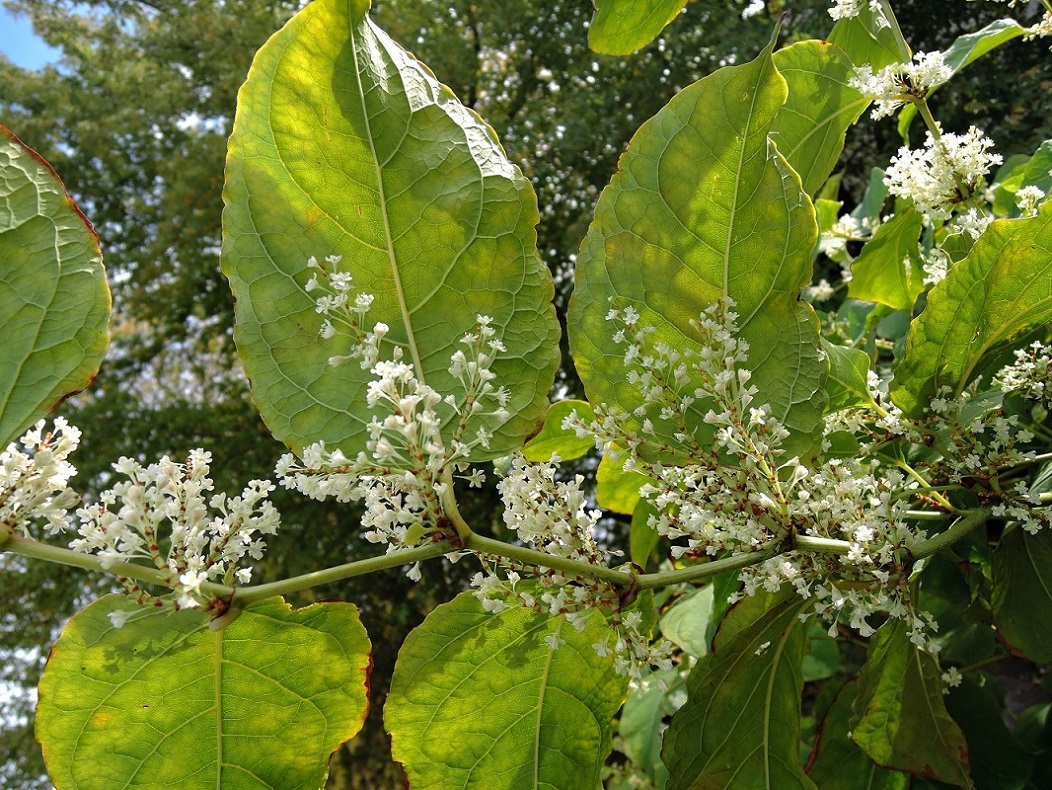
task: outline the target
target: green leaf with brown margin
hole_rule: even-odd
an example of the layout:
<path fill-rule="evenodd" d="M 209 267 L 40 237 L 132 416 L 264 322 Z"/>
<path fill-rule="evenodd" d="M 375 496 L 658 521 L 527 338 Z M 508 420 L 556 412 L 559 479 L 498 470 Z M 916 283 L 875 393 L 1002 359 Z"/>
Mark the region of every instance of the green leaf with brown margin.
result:
<path fill-rule="evenodd" d="M 712 654 L 698 662 L 687 680 L 688 701 L 674 716 L 666 734 L 662 757 L 671 774 L 667 790 L 694 788 L 748 790 L 785 790 L 816 787 L 800 767 L 798 752 L 800 732 L 800 699 L 803 683 L 800 667 L 806 643 L 806 630 L 797 617 L 808 605 L 791 591 L 776 594 L 760 593 L 744 599 L 730 610 L 717 631 Z"/>
<path fill-rule="evenodd" d="M 946 710 L 940 668 L 934 657 L 910 642 L 909 625 L 902 619 L 891 619 L 879 628 L 871 640 L 867 659 L 859 676 L 855 710 L 859 718 L 852 730 L 852 738 L 865 754 L 880 766 L 934 779 L 963 788 L 971 787 L 967 747 L 963 733 Z"/>
<path fill-rule="evenodd" d="M 108 326 L 111 303 L 98 237 L 49 164 L 4 127 L 0 125 L 0 325 L 4 334 L 0 350 L 0 450 L 68 396 L 87 387 L 96 374 L 108 344 Z"/>
<path fill-rule="evenodd" d="M 327 775 L 330 755 L 362 727 L 368 706 L 367 689 L 371 647 L 355 606 L 345 603 L 318 603 L 295 611 L 278 597 L 247 606 L 234 621 L 221 630 L 210 630 L 208 617 L 193 608 L 175 613 L 142 607 L 119 629 L 111 625 L 110 613 L 136 607 L 124 596 L 110 595 L 90 605 L 68 623 L 50 655 L 40 683 L 36 725 L 51 781 L 58 790 L 116 790 L 129 787 L 169 787 L 181 790 L 240 790 L 321 787 Z"/>

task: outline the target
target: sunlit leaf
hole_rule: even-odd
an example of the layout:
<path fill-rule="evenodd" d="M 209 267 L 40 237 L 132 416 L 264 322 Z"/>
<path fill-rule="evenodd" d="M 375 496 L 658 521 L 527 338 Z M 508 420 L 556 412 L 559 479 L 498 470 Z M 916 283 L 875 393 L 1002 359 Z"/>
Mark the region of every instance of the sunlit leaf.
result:
<path fill-rule="evenodd" d="M 977 241 L 966 258 L 952 267 L 947 277 L 930 291 L 925 310 L 911 325 L 904 358 L 895 371 L 891 394 L 895 403 L 909 415 L 918 415 L 941 387 L 948 387 L 956 396 L 969 383 L 985 355 L 1027 331 L 1052 320 L 1052 203 L 1046 203 L 1038 216 L 1032 218 L 994 221 Z"/>
<path fill-rule="evenodd" d="M 731 788 L 743 790 L 784 790 L 816 787 L 803 772 L 797 756 L 800 727 L 800 696 L 803 684 L 800 668 L 807 633 L 797 617 L 806 605 L 792 593 L 773 595 L 761 593 L 747 598 L 730 610 L 716 635 L 713 654 L 699 662 L 687 680 L 688 702 L 674 716 L 666 736 L 662 757 L 671 774 L 668 790 L 687 788 Z"/>
<path fill-rule="evenodd" d="M 596 502 L 600 507 L 618 513 L 629 515 L 633 513 L 640 499 L 640 488 L 648 482 L 649 478 L 637 472 L 621 469 L 621 463 L 612 461 L 609 456 L 603 456 L 596 473 Z"/>
<path fill-rule="evenodd" d="M 854 406 L 867 405 L 872 403 L 868 382 L 868 372 L 870 368 L 870 357 L 859 349 L 834 345 L 823 340 L 823 347 L 829 360 L 830 369 L 826 384 L 829 401 L 827 409 L 830 413 Z"/>
<path fill-rule="evenodd" d="M 370 645 L 355 606 L 344 603 L 322 603 L 295 610 L 276 597 L 249 606 L 225 629 L 212 631 L 207 617 L 192 609 L 173 614 L 145 608 L 119 629 L 112 626 L 108 614 L 135 606 L 122 596 L 108 596 L 82 610 L 69 622 L 53 650 L 40 683 L 36 725 L 51 779 L 58 790 L 109 790 L 118 788 L 160 786 L 192 790 L 240 790 L 323 786 L 331 753 L 358 732 L 366 716 Z"/>
<path fill-rule="evenodd" d="M 481 314 L 490 316 L 507 349 L 493 365 L 498 381 L 509 390 L 512 419 L 498 431 L 489 451 L 477 448 L 477 457 L 493 457 L 517 449 L 541 424 L 559 356 L 551 277 L 536 249 L 537 206 L 532 186 L 506 158 L 491 129 L 435 79 L 430 71 L 373 25 L 366 15 L 367 1 L 319 0 L 308 5 L 258 52 L 241 94 L 229 147 L 225 196 L 223 265 L 236 298 L 236 340 L 263 417 L 275 436 L 296 450 L 319 439 L 353 452 L 364 448 L 369 418 L 362 407 L 371 374 L 354 362 L 333 368 L 327 359 L 348 353 L 356 342 L 346 329 L 322 343 L 313 294 L 306 293 L 308 258 L 342 254 L 340 269 L 353 274 L 356 289 L 376 296 L 365 322 L 385 322 L 390 328 L 385 354 L 399 346 L 421 379 L 444 395 L 463 393 L 448 369 L 451 357 Z M 452 409 L 440 404 L 447 436 L 454 428 Z"/>
<path fill-rule="evenodd" d="M 523 788 L 599 788 L 599 772 L 611 747 L 612 718 L 623 701 L 627 682 L 615 673 L 612 657 L 600 658 L 592 644 L 605 639 L 611 632 L 600 616 L 593 616 L 580 634 L 564 617 L 541 615 L 514 605 L 497 615 L 486 612 L 473 594 L 465 593 L 435 609 L 407 639 L 400 652 L 385 709 L 385 724 L 392 737 L 393 756 L 404 765 L 411 787 L 447 787 L 516 790 Z M 566 640 L 553 652 L 545 638 Z"/>
<path fill-rule="evenodd" d="M 550 405 L 541 431 L 524 446 L 522 452 L 526 459 L 532 462 L 548 462 L 554 452 L 563 460 L 573 460 L 584 455 L 595 446 L 595 440 L 589 436 L 578 438 L 574 430 L 562 428 L 562 424 L 566 417 L 575 412 L 579 418 L 587 424 L 594 420 L 595 416 L 591 406 L 585 401 L 571 399 L 558 401 Z"/>
<path fill-rule="evenodd" d="M 599 53 L 614 55 L 628 55 L 652 42 L 661 32 L 680 12 L 688 0 L 649 0 L 643 3 L 636 0 L 594 0 L 595 12 L 588 31 L 588 42 L 591 49 Z"/>
<path fill-rule="evenodd" d="M 861 115 L 870 102 L 848 84 L 855 68 L 846 54 L 837 47 L 825 41 L 803 41 L 774 52 L 774 64 L 788 83 L 788 98 L 778 113 L 773 124 L 772 138 L 785 158 L 801 177 L 804 192 L 812 196 L 821 188 L 834 169 L 844 146 L 846 131 Z"/>
<path fill-rule="evenodd" d="M 946 711 L 939 665 L 934 657 L 910 642 L 909 625 L 901 619 L 892 619 L 883 625 L 872 638 L 867 659 L 858 679 L 858 697 L 854 707 L 859 719 L 852 730 L 852 739 L 872 760 L 884 767 L 924 776 L 964 788 L 970 787 L 967 749 L 963 733 Z"/>
<path fill-rule="evenodd" d="M 924 276 L 918 242 L 924 219 L 913 207 L 899 212 L 880 226 L 852 264 L 852 278 L 848 286 L 848 293 L 851 298 L 879 303 L 897 309 L 910 311 L 919 295 L 925 289 Z"/>
<path fill-rule="evenodd" d="M 855 65 L 870 64 L 875 71 L 888 65 L 910 60 L 912 53 L 897 40 L 892 27 L 885 20 L 882 14 L 875 12 L 868 3 L 863 3 L 856 17 L 838 20 L 827 37 L 828 41 L 842 49 Z"/>
<path fill-rule="evenodd" d="M 86 387 L 95 376 L 107 346 L 110 299 L 98 238 L 89 222 L 73 202 L 53 168 L 4 127 L 0 125 L 0 325 L 4 334 L 0 350 L 0 450 L 57 405 L 67 396 Z"/>
<path fill-rule="evenodd" d="M 660 540 L 658 532 L 649 522 L 650 517 L 657 514 L 656 509 L 646 500 L 640 499 L 633 512 L 630 527 L 630 560 L 645 570 L 654 554 Z"/>
<path fill-rule="evenodd" d="M 643 418 L 631 413 L 643 403 L 639 387 L 626 380 L 623 347 L 612 340 L 616 328 L 606 317 L 613 299 L 640 312 L 640 324 L 655 327 L 652 339 L 678 349 L 697 348 L 698 340 L 690 323 L 708 306 L 728 295 L 736 301 L 741 335 L 751 343 L 752 386 L 792 432 L 792 451 L 804 454 L 818 445 L 824 396 L 821 386 L 826 367 L 818 343 L 819 326 L 812 308 L 797 297 L 811 276 L 811 254 L 818 236 L 814 210 L 796 175 L 768 139 L 768 131 L 786 96 L 786 85 L 772 63 L 770 46 L 753 63 L 722 69 L 685 89 L 637 132 L 619 164 L 619 171 L 602 194 L 576 264 L 575 286 L 567 321 L 575 364 L 592 403 L 615 403 L 630 414 L 623 428 L 639 431 Z M 713 403 L 701 398 L 686 411 L 688 426 L 702 442 L 709 441 L 715 429 L 703 419 Z M 649 407 L 658 437 L 674 447 L 683 445 Z M 693 371 L 685 390 L 693 391 Z"/>

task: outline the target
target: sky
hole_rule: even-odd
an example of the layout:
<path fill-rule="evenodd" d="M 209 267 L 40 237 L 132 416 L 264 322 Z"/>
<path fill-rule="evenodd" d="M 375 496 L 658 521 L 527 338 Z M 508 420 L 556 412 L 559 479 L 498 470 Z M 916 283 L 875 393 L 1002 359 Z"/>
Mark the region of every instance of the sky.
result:
<path fill-rule="evenodd" d="M 46 64 L 55 62 L 59 55 L 59 51 L 46 45 L 33 31 L 30 22 L 24 17 L 16 17 L 4 7 L 0 5 L 0 51 L 14 63 L 24 68 L 39 68 Z"/>

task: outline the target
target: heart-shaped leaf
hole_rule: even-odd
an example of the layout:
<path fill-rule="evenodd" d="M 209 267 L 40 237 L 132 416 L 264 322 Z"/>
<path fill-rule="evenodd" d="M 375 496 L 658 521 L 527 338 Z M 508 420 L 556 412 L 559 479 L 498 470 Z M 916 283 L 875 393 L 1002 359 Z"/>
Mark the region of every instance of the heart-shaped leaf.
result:
<path fill-rule="evenodd" d="M 600 788 L 600 770 L 611 747 L 612 718 L 624 699 L 627 680 L 615 673 L 612 657 L 600 658 L 592 644 L 606 639 L 611 630 L 598 615 L 591 618 L 580 633 L 561 616 L 550 617 L 514 606 L 496 615 L 486 612 L 472 593 L 464 593 L 449 603 L 439 606 L 409 635 L 400 652 L 385 709 L 385 724 L 392 737 L 393 756 L 404 764 L 411 787 L 485 788 L 489 790 L 536 790 L 540 788 Z M 565 642 L 553 651 L 548 644 L 556 641 Z"/>
<path fill-rule="evenodd" d="M 325 602 L 294 611 L 278 597 L 251 604 L 227 628 L 211 631 L 208 618 L 195 609 L 174 613 L 143 609 L 116 629 L 108 615 L 135 605 L 122 596 L 107 596 L 78 613 L 68 624 L 53 649 L 40 683 L 36 725 L 51 780 L 59 790 L 108 790 L 159 785 L 187 790 L 251 790 L 255 788 L 316 788 L 324 785 L 330 754 L 359 731 L 366 715 L 370 644 L 354 605 Z"/>

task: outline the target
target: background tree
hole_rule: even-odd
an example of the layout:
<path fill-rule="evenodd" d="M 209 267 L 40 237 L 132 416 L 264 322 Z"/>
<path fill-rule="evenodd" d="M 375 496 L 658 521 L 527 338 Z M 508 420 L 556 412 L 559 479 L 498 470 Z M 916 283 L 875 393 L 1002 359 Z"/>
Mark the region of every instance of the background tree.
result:
<path fill-rule="evenodd" d="M 0 121 L 51 161 L 99 232 L 115 289 L 115 346 L 92 390 L 63 407 L 86 432 L 78 460 L 83 486 L 104 483 L 110 462 L 123 455 L 151 458 L 201 445 L 213 450 L 217 484 L 230 491 L 252 477 L 267 477 L 280 450 L 255 414 L 229 340 L 233 306 L 218 263 L 224 156 L 237 94 L 256 50 L 301 4 L 292 0 L 190 0 L 183 2 L 20 0 L 7 4 L 30 15 L 41 34 L 64 53 L 61 65 L 30 73 L 0 60 Z M 560 316 L 571 286 L 571 265 L 598 197 L 633 132 L 678 90 L 723 64 L 753 58 L 784 11 L 783 36 L 788 39 L 822 37 L 831 27 L 824 1 L 768 2 L 744 20 L 745 1 L 694 0 L 655 43 L 631 58 L 602 57 L 587 50 L 586 33 L 592 5 L 578 0 L 451 0 L 440 7 L 427 0 L 377 0 L 373 16 L 380 25 L 413 50 L 468 104 L 490 121 L 510 155 L 533 181 L 542 209 L 538 244 L 556 278 Z M 1005 153 L 1035 149 L 1052 105 L 1052 72 L 1044 45 L 1016 43 L 995 52 L 991 72 L 1024 75 L 1022 83 L 989 83 L 968 72 L 940 91 L 935 101 L 947 126 L 982 125 Z M 4 554 L 0 683 L 34 686 L 59 622 L 107 586 L 107 580 L 9 560 Z M 398 644 L 435 601 L 448 598 L 473 568 L 432 565 L 422 585 L 410 584 L 399 572 L 327 588 L 322 594 L 357 602 L 374 643 L 373 709 L 378 711 Z M 286 522 L 256 578 L 307 571 L 322 563 L 377 552 L 359 537 L 353 512 L 287 497 L 278 500 Z M 894 4 L 904 27 L 917 32 L 917 49 L 945 48 L 956 35 L 1004 15 L 1004 7 L 993 3 L 908 1 Z M 0 779 L 11 788 L 42 787 L 43 766 L 32 738 L 30 700 L 18 696 L 0 710 L 5 721 Z M 334 762 L 331 787 L 393 786 L 400 770 L 390 762 L 378 712 L 361 735 Z M 901 142 L 892 122 L 855 127 L 844 164 L 890 157 Z M 499 526 L 490 490 L 477 498 L 471 524 Z M 581 391 L 571 367 L 565 366 L 559 385 L 569 394 Z M 859 200 L 863 181 L 844 181 L 847 204 Z M 610 524 L 612 542 L 624 540 L 615 522 Z"/>

